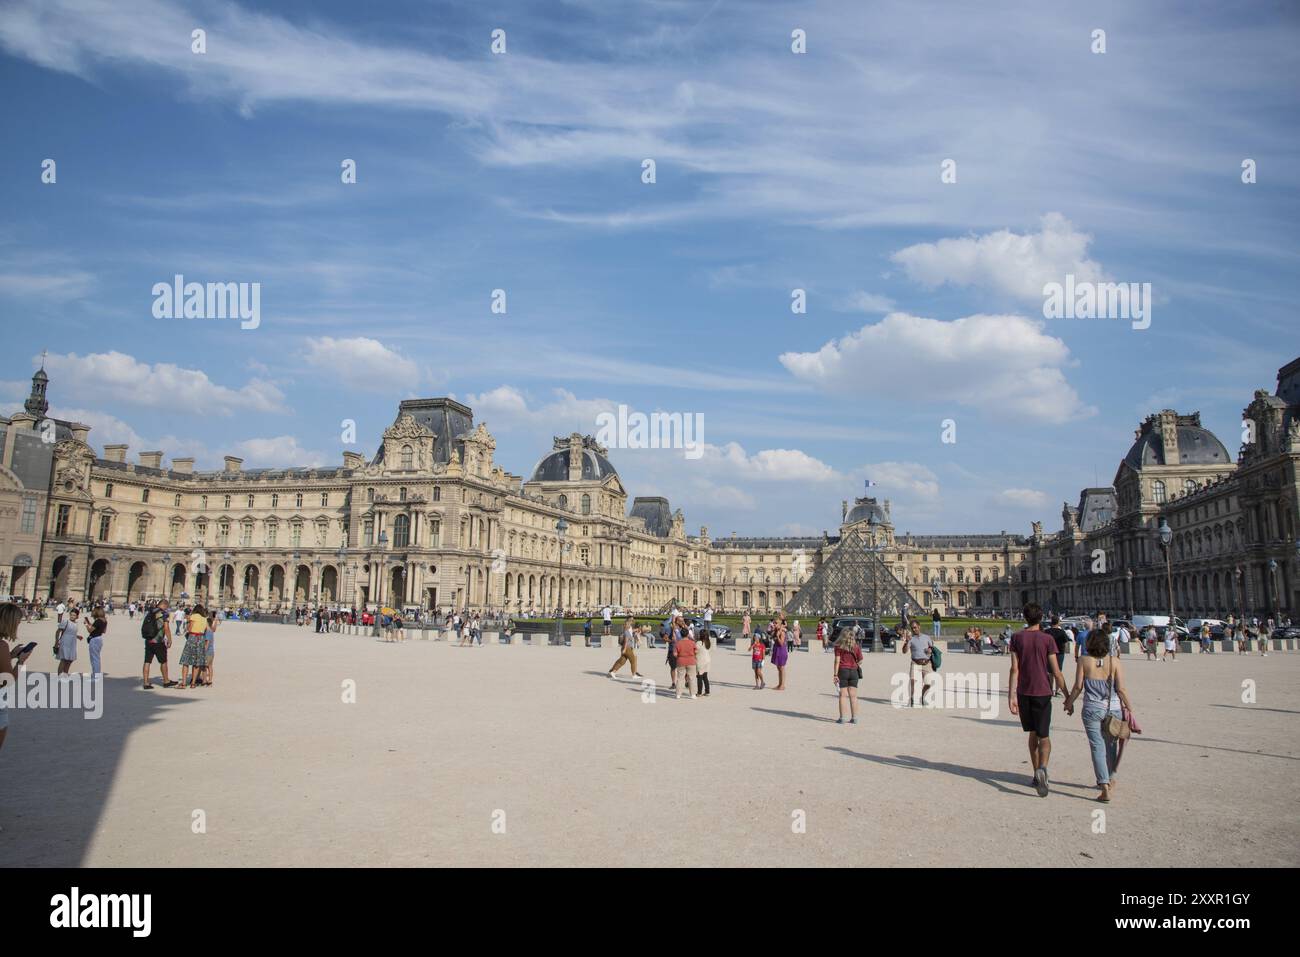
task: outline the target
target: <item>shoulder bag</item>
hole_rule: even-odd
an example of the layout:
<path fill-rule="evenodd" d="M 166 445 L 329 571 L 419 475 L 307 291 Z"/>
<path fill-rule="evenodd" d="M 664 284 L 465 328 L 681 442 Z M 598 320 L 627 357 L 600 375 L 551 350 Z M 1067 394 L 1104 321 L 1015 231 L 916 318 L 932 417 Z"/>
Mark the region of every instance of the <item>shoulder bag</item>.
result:
<path fill-rule="evenodd" d="M 1128 721 L 1110 712 L 1110 703 L 1113 696 L 1114 674 L 1114 662 L 1112 662 L 1107 688 L 1106 713 L 1102 720 L 1100 729 L 1104 737 L 1110 740 L 1126 740 L 1130 737 L 1131 729 Z"/>

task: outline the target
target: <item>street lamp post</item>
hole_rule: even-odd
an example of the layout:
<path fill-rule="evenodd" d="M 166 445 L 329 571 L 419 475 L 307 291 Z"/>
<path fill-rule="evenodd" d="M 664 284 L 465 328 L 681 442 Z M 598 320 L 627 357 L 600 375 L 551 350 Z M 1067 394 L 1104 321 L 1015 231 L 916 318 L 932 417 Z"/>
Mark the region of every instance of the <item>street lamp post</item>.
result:
<path fill-rule="evenodd" d="M 378 572 L 376 576 L 376 589 L 375 610 L 372 622 L 373 626 L 373 637 L 380 637 L 380 614 L 383 606 L 382 601 L 383 579 L 385 575 L 386 563 L 386 549 L 388 538 L 386 530 L 380 530 L 378 538 L 379 556 L 376 564 Z"/>
<path fill-rule="evenodd" d="M 882 647 L 880 639 L 880 627 L 879 623 L 880 609 L 878 590 L 879 582 L 878 570 L 873 567 L 872 572 L 873 595 L 872 634 L 872 653 L 881 651 Z M 865 550 L 871 557 L 877 557 L 884 549 L 883 545 L 877 545 L 872 543 L 865 546 Z"/>
<path fill-rule="evenodd" d="M 226 550 L 222 555 L 223 567 L 223 572 L 228 565 L 230 569 L 229 598 L 226 592 L 221 589 L 220 575 L 218 585 L 220 600 L 223 605 L 229 600 L 233 600 L 234 594 L 234 581 L 235 569 L 232 563 L 234 556 L 230 550 Z"/>
<path fill-rule="evenodd" d="M 1173 533 L 1166 519 L 1162 518 L 1158 531 L 1160 542 L 1166 558 L 1169 617 L 1168 629 L 1172 630 L 1174 626 L 1174 604 L 1172 582 L 1171 559 L 1171 548 Z"/>
<path fill-rule="evenodd" d="M 564 642 L 563 620 L 564 608 L 563 559 L 567 532 L 569 525 L 562 516 L 556 523 L 556 531 L 559 542 L 559 573 L 556 616 L 555 625 L 555 635 L 556 643 L 560 644 Z"/>
<path fill-rule="evenodd" d="M 1245 603 L 1243 583 L 1244 573 L 1240 565 L 1235 568 L 1235 577 L 1237 588 L 1237 598 L 1239 614 L 1237 628 L 1234 637 L 1244 631 L 1245 623 Z"/>
<path fill-rule="evenodd" d="M 1273 619 L 1275 628 L 1280 619 L 1280 605 L 1277 586 L 1277 574 L 1279 565 L 1276 559 L 1270 559 L 1268 565 L 1271 577 L 1271 587 L 1273 595 L 1273 600 L 1274 612 Z"/>
<path fill-rule="evenodd" d="M 341 546 L 334 554 L 338 560 L 338 568 L 335 589 L 334 599 L 337 604 L 341 604 L 343 594 L 345 575 L 345 565 L 347 554 L 347 550 L 345 546 Z"/>
<path fill-rule="evenodd" d="M 1135 615 L 1134 602 L 1134 593 L 1133 584 L 1134 574 L 1131 568 L 1126 570 L 1125 576 L 1127 584 L 1128 594 L 1129 620 L 1131 622 Z"/>
<path fill-rule="evenodd" d="M 170 599 L 171 584 L 170 580 L 171 572 L 171 557 L 170 553 L 163 553 L 162 560 L 164 567 L 162 587 L 162 597 Z"/>

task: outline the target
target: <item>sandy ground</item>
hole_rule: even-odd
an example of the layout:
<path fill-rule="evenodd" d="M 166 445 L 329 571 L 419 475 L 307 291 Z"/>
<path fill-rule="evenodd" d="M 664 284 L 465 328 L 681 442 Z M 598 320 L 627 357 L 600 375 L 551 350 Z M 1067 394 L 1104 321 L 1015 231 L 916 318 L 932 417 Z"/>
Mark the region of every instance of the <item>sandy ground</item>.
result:
<path fill-rule="evenodd" d="M 754 691 L 748 658 L 725 649 L 713 652 L 713 696 L 689 701 L 604 677 L 615 654 L 595 649 L 508 647 L 462 649 L 439 642 L 383 643 L 368 637 L 316 636 L 307 628 L 229 623 L 219 632 L 216 687 L 189 691 L 140 689 L 138 624 L 122 616 L 113 618 L 105 652 L 104 714 L 96 721 L 65 710 L 11 710 L 9 734 L 0 756 L 0 863 L 7 865 L 179 866 L 190 865 L 981 865 L 1294 866 L 1300 863 L 1300 820 L 1294 800 L 1300 777 L 1300 654 L 1186 656 L 1171 664 L 1127 659 L 1130 687 L 1145 733 L 1126 753 L 1117 800 L 1105 808 L 1105 833 L 1097 833 L 1092 769 L 1079 717 L 1054 716 L 1053 793 L 1041 800 L 1030 787 L 1025 737 L 999 695 L 997 717 L 981 720 L 978 710 L 897 709 L 890 704 L 891 679 L 903 658 L 866 655 L 859 725 L 835 725 L 830 658 L 798 653 L 789 668 L 789 691 Z M 1008 659 L 949 654 L 943 670 L 989 672 L 1004 690 Z M 50 669 L 52 623 L 23 625 L 22 635 L 41 643 L 29 666 Z M 642 652 L 642 672 L 664 682 L 663 650 Z M 1246 679 L 1256 682 L 1257 703 L 1241 703 Z M 355 682 L 356 703 L 342 701 L 346 681 Z M 83 644 L 76 670 L 89 667 Z M 198 810 L 206 830 L 193 832 Z"/>

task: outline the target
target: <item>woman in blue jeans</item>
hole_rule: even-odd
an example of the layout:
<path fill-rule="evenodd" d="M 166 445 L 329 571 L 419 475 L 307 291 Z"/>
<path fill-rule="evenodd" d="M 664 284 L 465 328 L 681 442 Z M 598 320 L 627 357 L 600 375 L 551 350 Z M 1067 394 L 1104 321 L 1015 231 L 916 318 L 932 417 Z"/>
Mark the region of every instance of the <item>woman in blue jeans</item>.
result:
<path fill-rule="evenodd" d="M 1100 790 L 1097 801 L 1109 802 L 1117 782 L 1114 774 L 1118 753 L 1118 741 L 1106 739 L 1101 730 L 1102 721 L 1109 713 L 1122 717 L 1121 707 L 1133 711 L 1126 689 L 1119 657 L 1110 656 L 1109 625 L 1092 630 L 1087 640 L 1086 656 L 1080 656 L 1074 687 L 1065 700 L 1065 711 L 1072 715 L 1074 703 L 1082 693 L 1083 699 L 1082 719 L 1089 743 L 1097 784 Z"/>

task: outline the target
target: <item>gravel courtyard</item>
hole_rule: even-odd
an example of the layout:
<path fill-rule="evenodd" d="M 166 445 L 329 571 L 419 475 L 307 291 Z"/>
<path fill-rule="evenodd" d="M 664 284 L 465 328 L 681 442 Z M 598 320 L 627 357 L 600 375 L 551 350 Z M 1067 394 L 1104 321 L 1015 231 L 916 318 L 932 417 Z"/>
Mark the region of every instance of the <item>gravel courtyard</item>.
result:
<path fill-rule="evenodd" d="M 948 654 L 943 672 L 985 672 L 997 679 L 996 717 L 980 718 L 980 709 L 900 709 L 891 705 L 891 678 L 906 660 L 889 654 L 865 656 L 860 724 L 837 726 L 829 657 L 797 652 L 788 671 L 789 691 L 753 691 L 748 656 L 715 648 L 710 698 L 676 701 L 668 691 L 605 677 L 616 652 L 558 647 L 457 648 L 440 641 L 381 642 L 371 637 L 314 634 L 306 627 L 225 623 L 219 632 L 215 688 L 141 690 L 138 622 L 116 615 L 106 641 L 103 716 L 89 721 L 78 711 L 10 708 L 9 737 L 0 753 L 0 862 L 22 866 L 493 865 L 862 865 L 1295 866 L 1300 863 L 1300 820 L 1294 800 L 1300 773 L 1300 654 L 1181 656 L 1172 664 L 1126 658 L 1130 689 L 1144 733 L 1128 747 L 1115 802 L 1099 806 L 1080 718 L 1053 714 L 1053 793 L 1041 800 L 1031 786 L 1025 739 L 1004 701 L 1009 659 Z M 40 641 L 29 671 L 51 670 L 52 621 L 23 625 L 22 638 Z M 642 650 L 641 671 L 663 685 L 667 675 L 663 650 Z M 1243 704 L 1243 682 L 1254 682 L 1256 702 Z M 75 670 L 89 667 L 83 642 Z"/>

